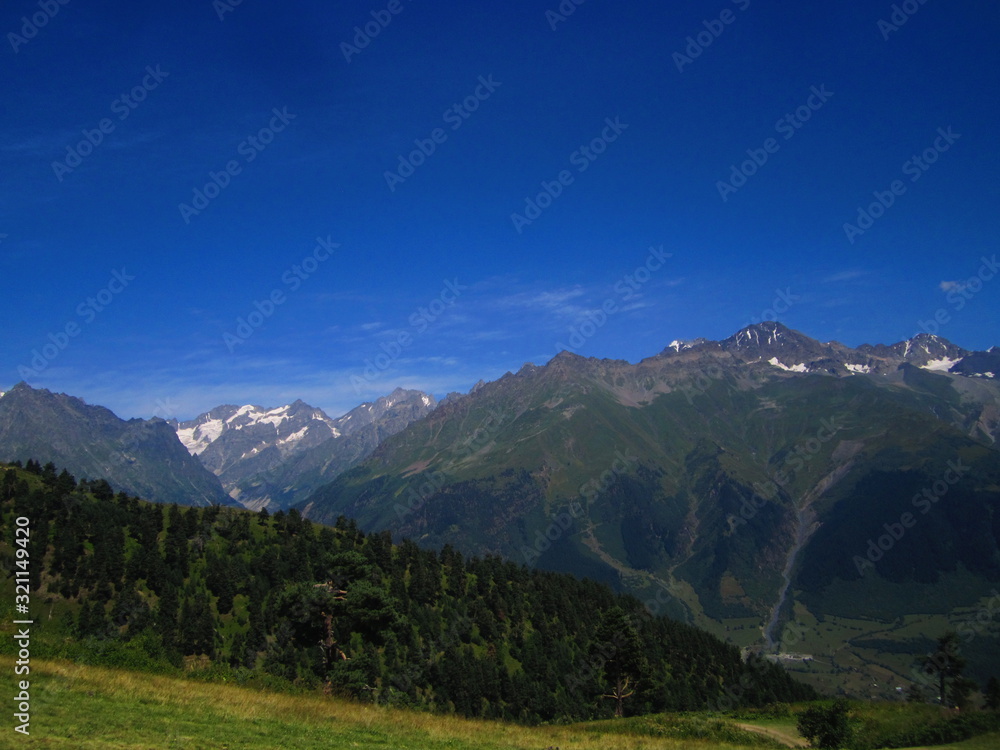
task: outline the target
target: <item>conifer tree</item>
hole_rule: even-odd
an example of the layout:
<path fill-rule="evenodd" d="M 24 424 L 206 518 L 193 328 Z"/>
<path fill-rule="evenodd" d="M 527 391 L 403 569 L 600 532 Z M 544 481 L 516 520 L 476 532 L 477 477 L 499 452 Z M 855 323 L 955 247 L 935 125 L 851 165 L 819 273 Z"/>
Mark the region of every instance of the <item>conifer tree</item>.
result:
<path fill-rule="evenodd" d="M 991 676 L 984 691 L 985 707 L 994 711 L 1000 711 L 1000 682 L 995 676 Z"/>
<path fill-rule="evenodd" d="M 615 700 L 615 717 L 624 716 L 624 701 L 635 693 L 636 684 L 642 676 L 647 666 L 642 649 L 642 644 L 633 623 L 621 607 L 615 606 L 605 613 L 595 635 L 591 653 L 603 659 L 603 672 L 604 678 L 609 687 L 609 692 L 601 697 Z"/>
<path fill-rule="evenodd" d="M 937 649 L 932 653 L 920 658 L 918 662 L 921 668 L 926 674 L 937 677 L 939 689 L 939 699 L 942 705 L 954 705 L 955 701 L 959 696 L 949 694 L 948 686 L 959 679 L 966 665 L 966 660 L 959 655 L 957 633 L 948 631 L 937 640 Z"/>

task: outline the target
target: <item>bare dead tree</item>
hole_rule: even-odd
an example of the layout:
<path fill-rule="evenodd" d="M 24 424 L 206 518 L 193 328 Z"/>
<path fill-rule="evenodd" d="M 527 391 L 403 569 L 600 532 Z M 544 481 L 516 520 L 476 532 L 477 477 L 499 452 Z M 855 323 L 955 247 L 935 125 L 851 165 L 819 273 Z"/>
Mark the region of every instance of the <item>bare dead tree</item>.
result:
<path fill-rule="evenodd" d="M 612 693 L 602 695 L 601 697 L 616 700 L 615 717 L 622 717 L 624 700 L 635 693 L 635 689 L 630 689 L 632 686 L 632 678 L 628 675 L 623 675 L 618 677 L 614 686 Z"/>
<path fill-rule="evenodd" d="M 333 625 L 334 615 L 330 612 L 321 612 L 324 625 L 324 633 L 318 645 L 322 659 L 324 674 L 328 674 L 331 666 L 338 657 L 342 660 L 348 661 L 347 655 L 338 645 L 333 633 Z M 325 583 L 315 584 L 314 588 L 326 590 L 331 596 L 331 601 L 346 601 L 347 590 L 339 589 L 334 582 Z M 329 694 L 332 686 L 328 678 L 325 684 L 324 691 Z"/>

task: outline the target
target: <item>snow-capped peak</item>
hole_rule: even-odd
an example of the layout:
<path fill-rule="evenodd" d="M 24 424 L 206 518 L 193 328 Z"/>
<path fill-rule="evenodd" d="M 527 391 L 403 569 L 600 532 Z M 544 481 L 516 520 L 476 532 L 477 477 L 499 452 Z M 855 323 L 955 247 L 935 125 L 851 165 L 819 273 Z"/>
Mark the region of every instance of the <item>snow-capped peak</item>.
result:
<path fill-rule="evenodd" d="M 209 419 L 204 422 L 188 427 L 177 426 L 176 432 L 181 442 L 192 455 L 199 455 L 213 442 L 221 435 L 225 428 L 225 423 L 220 419 Z"/>
<path fill-rule="evenodd" d="M 321 439 L 336 438 L 342 436 L 334 422 L 321 410 L 299 402 L 274 408 L 265 408 L 250 404 L 239 406 L 221 406 L 188 422 L 175 424 L 175 430 L 182 443 L 192 455 L 200 455 L 226 432 L 233 431 L 241 433 L 247 431 L 263 443 L 289 446 L 300 441 L 309 431 L 320 428 Z"/>
<path fill-rule="evenodd" d="M 738 349 L 746 347 L 783 347 L 795 338 L 785 335 L 791 332 L 784 325 L 776 321 L 764 321 L 743 328 L 728 340 Z"/>
<path fill-rule="evenodd" d="M 760 344 L 760 339 L 758 331 L 752 327 L 749 327 L 736 333 L 736 345 L 739 346 L 745 344 L 755 343 Z"/>
<path fill-rule="evenodd" d="M 241 429 L 255 424 L 264 423 L 272 424 L 276 427 L 282 422 L 290 418 L 289 411 L 289 405 L 267 410 L 253 405 L 246 405 L 241 407 L 230 417 L 226 421 L 226 425 L 233 425 L 235 429 Z"/>

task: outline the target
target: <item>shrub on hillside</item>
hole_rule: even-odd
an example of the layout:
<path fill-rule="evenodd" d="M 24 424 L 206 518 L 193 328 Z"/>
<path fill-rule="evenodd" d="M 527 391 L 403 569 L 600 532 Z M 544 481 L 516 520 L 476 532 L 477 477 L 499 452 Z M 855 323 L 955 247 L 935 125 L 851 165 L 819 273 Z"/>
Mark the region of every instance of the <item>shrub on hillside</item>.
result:
<path fill-rule="evenodd" d="M 808 739 L 813 747 L 835 749 L 849 746 L 852 735 L 852 731 L 849 719 L 847 703 L 841 699 L 828 706 L 814 706 L 807 709 L 798 716 L 797 727 L 800 734 Z"/>

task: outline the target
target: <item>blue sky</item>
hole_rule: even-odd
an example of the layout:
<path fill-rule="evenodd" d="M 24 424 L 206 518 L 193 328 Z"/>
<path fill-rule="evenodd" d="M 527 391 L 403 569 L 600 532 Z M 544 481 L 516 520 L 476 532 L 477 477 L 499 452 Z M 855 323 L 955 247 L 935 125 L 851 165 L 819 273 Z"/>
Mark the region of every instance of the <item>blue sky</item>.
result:
<path fill-rule="evenodd" d="M 892 343 L 937 325 L 940 335 L 973 350 L 1000 344 L 1000 284 L 990 277 L 1000 234 L 1000 8 L 974 0 L 912 2 L 851 5 L 752 0 L 661 3 L 565 2 L 490 3 L 245 1 L 149 3 L 14 0 L 0 12 L 3 75 L 0 216 L 0 276 L 3 282 L 0 390 L 22 380 L 108 406 L 124 417 L 193 416 L 223 402 L 280 405 L 299 397 L 336 415 L 401 385 L 441 395 L 549 358 L 573 340 L 578 354 L 638 361 L 678 338 L 725 338 L 751 321 L 773 317 L 822 341 Z"/>

